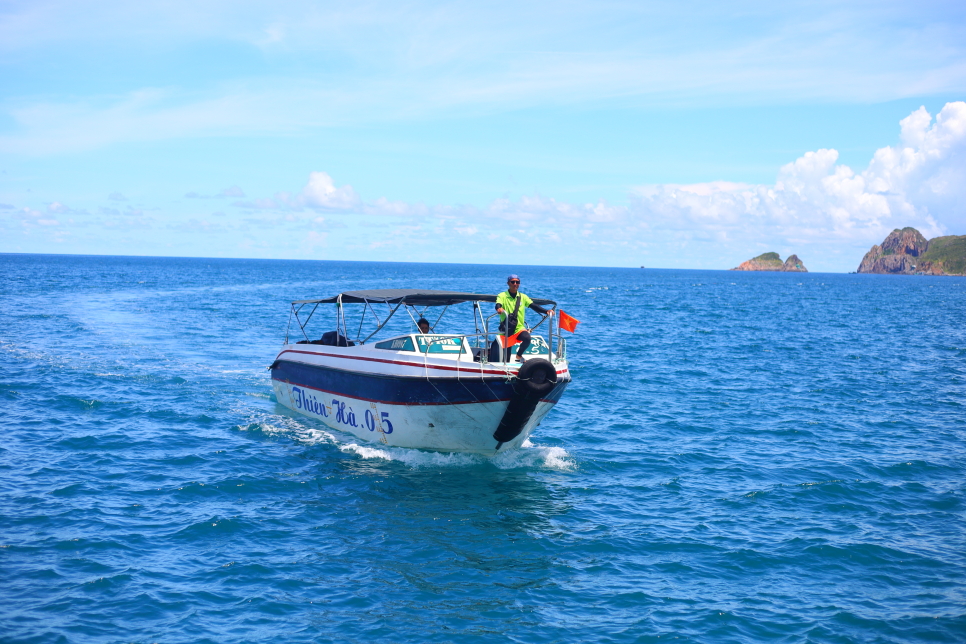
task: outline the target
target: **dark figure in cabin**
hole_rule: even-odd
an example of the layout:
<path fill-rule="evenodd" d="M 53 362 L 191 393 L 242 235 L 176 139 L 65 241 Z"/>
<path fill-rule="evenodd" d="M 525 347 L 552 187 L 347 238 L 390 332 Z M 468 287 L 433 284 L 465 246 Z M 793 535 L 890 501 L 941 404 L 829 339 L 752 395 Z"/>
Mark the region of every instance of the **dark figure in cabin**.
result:
<path fill-rule="evenodd" d="M 417 322 L 417 326 L 419 329 L 420 334 L 430 334 L 430 325 L 428 321 L 424 318 L 420 318 Z"/>

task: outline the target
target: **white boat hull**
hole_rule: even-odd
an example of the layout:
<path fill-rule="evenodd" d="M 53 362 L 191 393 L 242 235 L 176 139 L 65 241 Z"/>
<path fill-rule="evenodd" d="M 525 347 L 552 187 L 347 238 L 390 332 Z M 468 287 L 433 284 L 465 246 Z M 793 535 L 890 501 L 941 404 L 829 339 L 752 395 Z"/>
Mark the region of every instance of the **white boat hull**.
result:
<path fill-rule="evenodd" d="M 363 440 L 391 446 L 432 449 L 437 451 L 468 452 L 491 455 L 498 452 L 493 434 L 509 402 L 469 403 L 453 405 L 430 405 L 418 406 L 381 403 L 317 391 L 275 380 L 273 384 L 277 401 L 292 411 L 317 419 L 330 428 L 351 434 Z M 530 435 L 553 406 L 554 402 L 540 402 L 519 436 L 501 446 L 502 451 L 521 445 Z M 371 412 L 369 423 L 365 411 Z"/>
<path fill-rule="evenodd" d="M 571 378 L 564 360 L 555 365 L 558 381 L 551 392 L 539 400 L 517 436 L 502 444 L 493 438 L 513 395 L 513 383 L 518 365 L 484 365 L 448 357 L 407 356 L 365 347 L 319 347 L 312 345 L 288 345 L 281 351 L 272 368 L 273 386 L 277 402 L 293 411 L 318 420 L 330 428 L 351 434 L 363 440 L 394 446 L 491 455 L 520 445 L 526 440 L 559 398 Z"/>

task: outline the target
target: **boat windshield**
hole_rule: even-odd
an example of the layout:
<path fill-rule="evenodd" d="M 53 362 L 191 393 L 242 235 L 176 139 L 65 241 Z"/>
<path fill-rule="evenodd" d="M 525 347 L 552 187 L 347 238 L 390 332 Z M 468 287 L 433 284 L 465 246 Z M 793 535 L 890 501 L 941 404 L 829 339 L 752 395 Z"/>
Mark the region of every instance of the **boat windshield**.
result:
<path fill-rule="evenodd" d="M 427 353 L 451 353 L 455 354 L 467 352 L 466 338 L 462 336 L 450 336 L 417 334 L 419 335 L 401 337 L 377 342 L 373 346 L 378 349 Z"/>
<path fill-rule="evenodd" d="M 415 334 L 393 338 L 377 342 L 372 345 L 375 349 L 422 354 L 442 354 L 449 355 L 472 354 L 475 361 L 479 361 L 480 354 L 485 353 L 488 357 L 494 352 L 498 353 L 498 349 L 494 348 L 493 343 L 485 349 L 474 342 L 474 336 L 448 335 Z M 524 352 L 524 356 L 550 356 L 550 346 L 543 336 L 537 335 L 531 335 L 531 345 Z"/>

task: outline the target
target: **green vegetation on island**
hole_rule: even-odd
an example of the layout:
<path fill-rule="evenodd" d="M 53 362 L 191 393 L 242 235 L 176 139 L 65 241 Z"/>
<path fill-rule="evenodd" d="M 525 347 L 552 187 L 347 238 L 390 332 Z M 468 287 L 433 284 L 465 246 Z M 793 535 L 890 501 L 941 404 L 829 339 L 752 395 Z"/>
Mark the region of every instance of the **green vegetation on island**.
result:
<path fill-rule="evenodd" d="M 758 261 L 763 263 L 768 262 L 776 262 L 783 265 L 783 261 L 781 260 L 780 255 L 776 252 L 767 252 L 756 257 L 751 261 Z"/>
<path fill-rule="evenodd" d="M 951 275 L 966 275 L 966 235 L 962 236 L 946 236 L 934 238 L 928 242 L 927 250 L 922 256 L 923 260 L 942 265 L 944 272 Z"/>
<path fill-rule="evenodd" d="M 939 275 L 966 275 L 966 236 L 944 236 L 928 240 L 914 227 L 893 230 L 881 244 L 873 246 L 863 259 L 857 270 L 858 273 Z"/>
<path fill-rule="evenodd" d="M 742 271 L 761 271 L 784 272 L 808 272 L 804 265 L 797 255 L 791 255 L 783 262 L 780 256 L 777 252 L 766 252 L 750 260 L 745 261 L 737 267 L 729 270 Z"/>

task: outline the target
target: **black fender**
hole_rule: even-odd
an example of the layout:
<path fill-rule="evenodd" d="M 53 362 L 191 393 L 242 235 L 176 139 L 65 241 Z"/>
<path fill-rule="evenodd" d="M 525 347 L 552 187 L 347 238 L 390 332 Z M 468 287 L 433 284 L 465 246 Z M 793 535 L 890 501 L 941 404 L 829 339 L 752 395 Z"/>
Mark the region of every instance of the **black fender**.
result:
<path fill-rule="evenodd" d="M 504 443 L 516 438 L 522 431 L 540 400 L 552 391 L 557 382 L 557 373 L 552 363 L 542 357 L 525 361 L 518 371 L 517 377 L 513 384 L 513 394 L 498 427 L 492 437 L 498 441 L 497 449 Z"/>
<path fill-rule="evenodd" d="M 545 359 L 537 358 L 525 361 L 518 371 L 517 379 L 514 385 L 514 390 L 521 393 L 531 393 L 541 397 L 550 393 L 557 383 L 557 372 L 552 363 Z"/>

